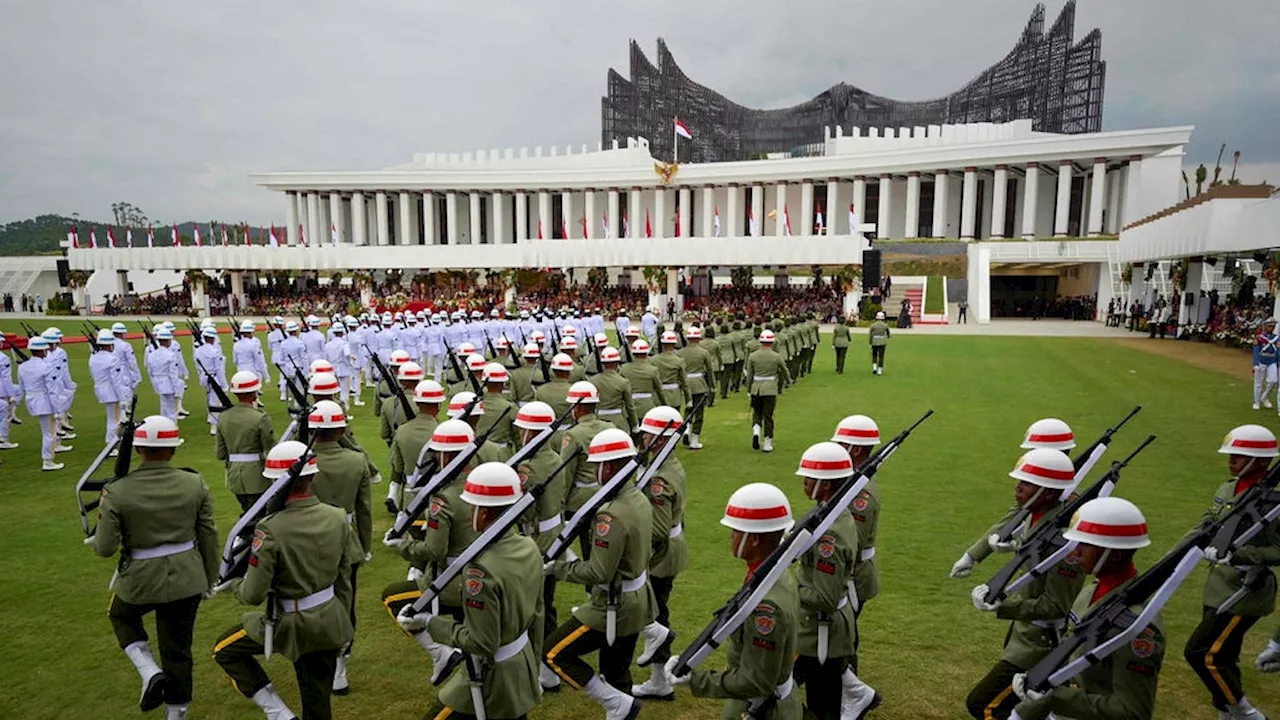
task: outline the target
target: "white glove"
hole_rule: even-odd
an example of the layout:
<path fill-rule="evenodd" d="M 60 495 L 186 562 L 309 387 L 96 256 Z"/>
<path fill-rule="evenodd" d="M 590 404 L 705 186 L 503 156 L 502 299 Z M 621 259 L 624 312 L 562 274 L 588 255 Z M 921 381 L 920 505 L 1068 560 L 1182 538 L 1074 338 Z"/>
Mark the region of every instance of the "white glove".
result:
<path fill-rule="evenodd" d="M 386 548 L 397 550 L 406 543 L 407 539 L 405 535 L 401 535 L 400 537 L 391 537 L 392 530 L 389 528 L 382 541 Z"/>
<path fill-rule="evenodd" d="M 416 613 L 412 604 L 408 604 L 402 608 L 397 615 L 396 619 L 399 625 L 407 632 L 411 632 L 419 630 L 425 630 L 430 619 L 434 616 L 430 612 Z"/>
<path fill-rule="evenodd" d="M 993 552 L 1009 553 L 1014 551 L 1016 547 L 1013 541 L 1004 542 L 1000 541 L 998 533 L 993 533 L 987 537 L 987 543 Z"/>
<path fill-rule="evenodd" d="M 1273 640 L 1268 641 L 1267 647 L 1257 656 L 1255 663 L 1257 669 L 1262 672 L 1269 673 L 1280 672 L 1280 644 Z"/>
<path fill-rule="evenodd" d="M 1023 720 L 1021 716 L 1017 713 L 1016 709 L 1010 713 L 1008 720 Z"/>
<path fill-rule="evenodd" d="M 369 481 L 374 485 L 382 483 L 382 477 L 379 471 L 373 478 Z"/>
<path fill-rule="evenodd" d="M 556 565 L 556 561 L 544 561 L 543 570 L 543 576 L 551 576 L 555 574 L 554 570 Z"/>
<path fill-rule="evenodd" d="M 672 657 L 668 659 L 663 668 L 663 672 L 666 674 L 669 684 L 673 686 L 681 685 L 689 683 L 691 679 L 691 672 L 677 677 L 673 672 L 679 661 L 679 657 Z"/>
<path fill-rule="evenodd" d="M 971 596 L 974 607 L 976 610 L 989 612 L 997 610 L 1002 603 L 998 600 L 993 603 L 986 602 L 985 598 L 990 589 L 987 584 L 981 584 L 973 589 Z"/>
<path fill-rule="evenodd" d="M 1232 553 L 1227 551 L 1220 555 L 1218 548 L 1211 546 L 1204 549 L 1204 556 L 1207 561 L 1213 564 L 1223 565 L 1228 564 L 1232 558 Z"/>
<path fill-rule="evenodd" d="M 564 562 L 573 562 L 579 559 L 574 552 L 571 547 L 568 547 L 562 555 Z"/>
<path fill-rule="evenodd" d="M 416 567 L 410 567 L 407 576 L 407 581 L 411 582 L 415 582 L 422 578 L 425 574 L 424 570 Z"/>
<path fill-rule="evenodd" d="M 371 561 L 372 557 L 372 553 L 370 552 L 366 552 L 364 556 L 363 562 L 365 563 L 369 563 Z"/>
<path fill-rule="evenodd" d="M 242 578 L 233 578 L 213 587 L 210 592 L 214 594 L 233 590 L 236 587 L 242 582 Z"/>
<path fill-rule="evenodd" d="M 966 552 L 952 567 L 950 573 L 950 577 L 954 579 L 960 579 L 969 577 L 972 571 L 974 564 L 973 558 Z"/>
<path fill-rule="evenodd" d="M 1041 700 L 1046 697 L 1047 693 L 1038 692 L 1030 688 L 1026 687 L 1026 673 L 1016 673 L 1011 684 L 1014 692 L 1020 699 L 1031 702 L 1036 702 Z"/>
<path fill-rule="evenodd" d="M 93 535 L 87 537 L 83 540 L 83 544 L 87 546 L 91 546 L 95 540 Z"/>

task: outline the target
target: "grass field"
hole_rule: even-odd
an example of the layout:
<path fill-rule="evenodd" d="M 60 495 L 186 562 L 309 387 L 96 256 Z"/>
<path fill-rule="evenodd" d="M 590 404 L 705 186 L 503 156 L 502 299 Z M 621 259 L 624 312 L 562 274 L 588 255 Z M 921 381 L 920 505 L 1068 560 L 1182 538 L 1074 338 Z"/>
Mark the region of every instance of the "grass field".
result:
<path fill-rule="evenodd" d="M 1007 624 L 972 609 L 968 592 L 997 568 L 998 557 L 979 567 L 970 581 L 949 580 L 949 566 L 1009 503 L 1014 482 L 1006 477 L 1028 422 L 1051 414 L 1066 419 L 1086 443 L 1139 403 L 1145 408 L 1121 434 L 1109 457 L 1119 456 L 1151 432 L 1160 439 L 1128 469 L 1117 494 L 1137 502 L 1146 512 L 1155 545 L 1137 556 L 1140 568 L 1151 563 L 1197 519 L 1225 474 L 1225 459 L 1214 451 L 1228 428 L 1251 420 L 1276 428 L 1277 415 L 1249 411 L 1246 380 L 1102 340 L 894 335 L 884 377 L 871 377 L 863 346 L 855 344 L 846 376 L 835 376 L 829 346 L 818 353 L 817 370 L 779 402 L 776 452 L 752 453 L 746 395 L 732 396 L 709 411 L 701 452 L 679 450 L 689 475 L 688 534 L 693 561 L 674 587 L 673 614 L 677 649 L 694 636 L 721 601 L 740 586 L 744 567 L 731 557 L 726 530 L 717 523 L 729 493 L 747 481 L 771 481 L 789 492 L 798 514 L 809 506 L 793 473 L 800 452 L 812 442 L 827 439 L 839 418 L 858 411 L 872 415 L 889 436 L 929 408 L 937 412 L 880 474 L 883 508 L 878 546 L 883 590 L 862 616 L 862 676 L 885 695 L 885 704 L 872 718 L 963 718 L 963 697 L 997 657 Z M 130 717 L 136 714 L 138 677 L 115 643 L 105 612 L 113 565 L 84 548 L 73 498 L 73 483 L 101 447 L 103 416 L 88 385 L 84 345 L 68 348 L 81 385 L 75 412 L 79 437 L 62 473 L 38 472 L 39 428 L 30 419 L 11 434 L 23 447 L 2 454 L 0 518 L 6 552 L 0 566 L 0 624 L 5 640 L 0 658 L 0 717 L 16 719 Z M 352 695 L 334 700 L 336 718 L 417 719 L 431 702 L 427 657 L 403 637 L 377 601 L 382 586 L 404 576 L 405 563 L 379 545 L 360 579 L 358 640 L 350 669 Z M 1161 679 L 1157 718 L 1214 718 L 1206 693 L 1181 659 L 1181 648 L 1199 615 L 1203 568 L 1184 587 L 1164 613 L 1170 643 Z M 261 718 L 256 708 L 238 694 L 209 657 L 214 638 L 247 611 L 230 597 L 218 597 L 202 607 L 197 627 L 196 697 L 190 717 L 209 720 Z M 225 533 L 239 514 L 213 455 L 198 388 L 186 393 L 192 416 L 181 424 L 187 440 L 175 462 L 202 471 L 217 500 L 219 528 Z M 1250 696 L 1260 707 L 1280 713 L 1280 687 L 1255 673 L 1251 662 L 1275 624 L 1268 618 L 1246 639 L 1244 677 Z M 693 699 L 682 689 L 676 704 L 651 703 L 642 718 L 716 718 L 718 702 Z M 582 695 L 565 692 L 546 699 L 534 718 L 600 717 L 600 711 Z M 354 428 L 385 473 L 388 466 L 371 413 L 357 413 Z M 298 710 L 292 668 L 279 656 L 266 665 L 287 700 Z M 140 413 L 156 413 L 159 403 L 145 383 Z M 269 397 L 279 433 L 287 422 L 282 405 Z M 561 613 L 581 595 L 562 587 Z M 388 526 L 389 516 L 376 513 L 375 538 Z"/>

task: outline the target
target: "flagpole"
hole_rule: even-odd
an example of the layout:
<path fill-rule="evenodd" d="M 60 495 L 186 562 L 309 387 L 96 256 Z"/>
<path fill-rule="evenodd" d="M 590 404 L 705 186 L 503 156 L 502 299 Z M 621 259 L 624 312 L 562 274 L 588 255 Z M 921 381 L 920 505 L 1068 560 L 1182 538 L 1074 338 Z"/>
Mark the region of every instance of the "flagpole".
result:
<path fill-rule="evenodd" d="M 679 136 L 678 127 L 678 116 L 675 116 L 673 124 L 673 164 L 678 163 L 678 140 Z"/>

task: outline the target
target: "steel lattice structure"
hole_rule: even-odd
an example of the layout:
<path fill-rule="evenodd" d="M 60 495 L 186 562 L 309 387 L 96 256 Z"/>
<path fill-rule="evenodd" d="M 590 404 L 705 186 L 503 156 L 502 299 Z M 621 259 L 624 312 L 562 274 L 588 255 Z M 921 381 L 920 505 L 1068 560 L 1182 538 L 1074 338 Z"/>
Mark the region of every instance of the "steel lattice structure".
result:
<path fill-rule="evenodd" d="M 661 38 L 658 42 L 658 65 L 652 64 L 634 40 L 630 49 L 630 80 L 611 69 L 608 74 L 608 95 L 602 98 L 602 138 L 607 147 L 614 140 L 625 146 L 627 137 L 646 137 L 655 158 L 672 157 L 672 118 L 678 115 L 693 130 L 694 140 L 680 143 L 680 161 L 705 162 L 746 160 L 764 153 L 797 150 L 802 153 L 823 141 L 824 127 L 898 128 L 952 123 L 997 122 L 1030 118 L 1036 131 L 1065 133 L 1084 133 L 1101 131 L 1106 63 L 1101 58 L 1101 31 L 1095 28 L 1077 43 L 1073 41 L 1076 0 L 1069 0 L 1046 35 L 1044 31 L 1046 8 L 1038 4 L 1017 44 L 1007 55 L 956 92 L 942 98 L 918 102 L 903 102 L 872 94 L 843 82 L 802 104 L 787 109 L 763 110 L 744 107 L 687 78 Z"/>

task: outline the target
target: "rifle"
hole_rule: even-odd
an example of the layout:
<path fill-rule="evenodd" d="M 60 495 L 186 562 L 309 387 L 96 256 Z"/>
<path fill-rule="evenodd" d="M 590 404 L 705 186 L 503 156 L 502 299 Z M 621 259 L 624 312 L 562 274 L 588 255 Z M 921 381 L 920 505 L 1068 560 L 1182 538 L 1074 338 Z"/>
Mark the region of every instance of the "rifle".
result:
<path fill-rule="evenodd" d="M 230 409 L 233 405 L 231 400 L 221 385 L 217 382 L 215 377 L 203 364 L 198 358 L 195 358 L 195 362 L 205 376 L 207 381 L 207 389 L 212 390 L 218 399 L 220 406 L 207 406 L 210 413 L 219 413 Z"/>
<path fill-rule="evenodd" d="M 662 447 L 652 461 L 648 463 L 646 455 L 641 454 L 641 462 L 646 465 L 646 469 L 636 484 L 638 488 L 644 487 L 667 459 L 676 450 L 676 443 L 668 443 Z M 709 393 L 703 395 L 691 408 L 680 425 L 675 430 L 673 437 L 682 438 L 696 413 L 700 411 L 707 400 Z M 646 451 L 651 449 L 651 445 Z"/>
<path fill-rule="evenodd" d="M 625 360 L 628 364 L 634 361 L 630 345 L 624 333 L 623 335 L 619 336 L 620 345 L 622 346 L 623 353 L 625 356 Z"/>
<path fill-rule="evenodd" d="M 96 531 L 96 526 L 90 527 L 89 515 L 101 505 L 101 491 L 109 484 L 129 473 L 133 444 L 133 434 L 138 424 L 133 421 L 139 397 L 135 395 L 132 400 L 129 411 L 118 427 L 116 438 L 112 443 L 107 444 L 80 478 L 76 486 L 77 501 L 83 530 L 86 537 L 92 537 Z M 118 451 L 112 477 L 99 480 L 91 480 L 90 476 L 96 471 L 113 451 Z M 93 497 L 86 503 L 84 493 L 93 493 Z"/>
<path fill-rule="evenodd" d="M 100 332 L 102 328 L 95 323 L 90 319 L 86 319 L 85 322 L 88 326 L 92 328 L 95 335 Z"/>
<path fill-rule="evenodd" d="M 681 654 L 673 670 L 675 676 L 685 675 L 704 661 L 743 624 L 793 562 L 806 552 L 846 511 L 848 507 L 884 463 L 896 452 L 915 429 L 934 413 L 930 410 L 912 425 L 901 432 L 882 447 L 851 474 L 829 500 L 814 507 L 785 534 L 779 544 L 756 569 L 750 581 L 731 597 L 728 602 L 715 612 L 712 620 Z M 762 717 L 776 702 L 776 698 L 771 695 L 753 703 L 747 712 L 753 717 Z"/>
<path fill-rule="evenodd" d="M 511 411 L 509 406 L 488 430 L 481 434 L 465 449 L 459 452 L 451 462 L 431 476 L 429 480 L 423 483 L 405 509 L 398 513 L 392 527 L 387 531 L 385 538 L 395 539 L 403 536 L 408 529 L 422 514 L 431 501 L 431 497 L 439 490 L 455 480 L 500 424 L 502 419 Z"/>
<path fill-rule="evenodd" d="M 28 338 L 36 337 L 41 333 L 36 332 L 34 328 L 25 321 L 20 321 L 20 325 L 23 330 Z"/>
<path fill-rule="evenodd" d="M 305 390 L 295 385 L 295 379 L 288 374 L 278 362 L 276 366 L 285 382 L 289 392 L 298 408 L 297 412 L 290 410 L 293 419 L 282 436 L 281 442 L 292 439 L 296 430 L 299 439 L 305 442 L 307 435 L 307 427 L 308 405 Z"/>
<path fill-rule="evenodd" d="M 1061 498 L 1066 500 L 1072 494 L 1105 452 L 1115 433 L 1143 408 L 1136 405 L 1120 422 L 1105 431 L 1102 436 L 1073 459 L 1076 474 L 1072 485 L 1062 491 Z M 1008 543 L 1031 513 L 1025 505 L 1007 522 L 997 532 L 999 542 Z"/>
<path fill-rule="evenodd" d="M 96 338 L 97 332 L 90 328 L 91 323 L 82 323 L 82 328 L 85 332 L 85 340 L 89 343 L 91 354 L 98 351 Z"/>
<path fill-rule="evenodd" d="M 312 437 L 301 457 L 292 465 L 287 473 L 274 481 L 265 492 L 237 521 L 228 536 L 224 548 L 218 578 L 215 585 L 221 585 L 232 579 L 243 576 L 247 568 L 253 533 L 259 521 L 268 515 L 280 511 L 284 506 L 287 499 L 289 489 L 312 458 L 312 449 L 315 441 Z"/>
<path fill-rule="evenodd" d="M 1280 516 L 1280 496 L 1275 491 L 1280 481 L 1280 463 L 1276 463 L 1263 479 L 1231 501 L 1231 510 L 1223 519 L 1209 546 L 1216 548 L 1219 558 L 1225 557 L 1248 544 L 1252 539 Z M 1256 590 L 1259 583 L 1266 581 L 1268 574 L 1262 566 L 1251 566 L 1246 570 L 1242 587 L 1235 592 L 1216 609 L 1218 614 L 1226 613 L 1250 592 Z"/>
<path fill-rule="evenodd" d="M 7 336 L 0 336 L 0 341 L 3 342 L 7 349 L 11 350 L 16 357 L 19 364 L 27 361 L 29 357 L 24 351 L 15 344 L 8 340 Z"/>
<path fill-rule="evenodd" d="M 413 418 L 416 414 L 416 410 L 408 398 L 403 388 L 396 379 L 392 377 L 378 355 L 365 343 L 364 347 L 369 354 L 372 362 L 379 373 L 386 381 L 393 394 L 398 397 L 401 405 L 405 412 L 406 420 Z"/>
<path fill-rule="evenodd" d="M 158 343 L 153 336 L 148 325 L 144 324 L 143 321 L 138 321 L 147 342 L 154 350 L 159 347 Z"/>
<path fill-rule="evenodd" d="M 479 396 L 483 394 L 483 390 L 480 385 L 479 381 L 472 372 L 464 372 L 459 363 L 455 352 L 450 352 L 449 355 L 451 367 L 455 373 L 459 377 L 459 381 L 468 380 L 476 395 Z"/>
<path fill-rule="evenodd" d="M 416 461 L 414 471 L 406 477 L 405 486 L 406 490 L 416 490 L 421 484 L 424 478 L 428 479 L 434 476 L 436 471 L 437 456 L 429 451 L 429 441 L 422 448 Z M 464 408 L 460 416 L 462 418 L 468 417 L 472 411 L 481 401 L 481 396 L 473 394 L 473 398 Z"/>
<path fill-rule="evenodd" d="M 1064 505 L 1051 521 L 1040 524 L 1021 545 L 1014 555 L 987 583 L 988 591 L 984 598 L 986 603 L 995 603 L 1016 592 L 1032 580 L 1043 575 L 1074 550 L 1076 544 L 1065 541 L 1060 532 L 1069 526 L 1071 520 L 1084 504 L 1094 499 L 1110 496 L 1119 480 L 1121 470 L 1125 467 L 1157 437 L 1150 434 L 1129 456 L 1120 461 L 1114 461 L 1106 474 L 1087 490 Z M 1028 563 L 1032 566 L 1023 576 L 1013 580 L 1021 568 Z"/>

